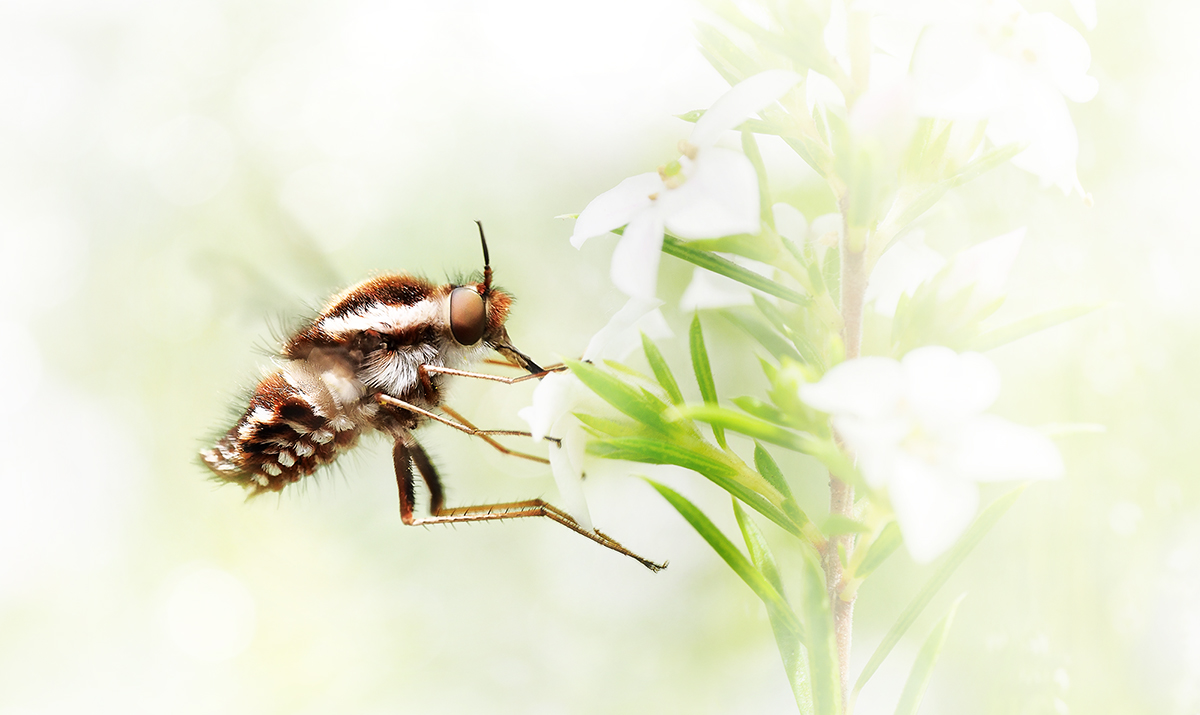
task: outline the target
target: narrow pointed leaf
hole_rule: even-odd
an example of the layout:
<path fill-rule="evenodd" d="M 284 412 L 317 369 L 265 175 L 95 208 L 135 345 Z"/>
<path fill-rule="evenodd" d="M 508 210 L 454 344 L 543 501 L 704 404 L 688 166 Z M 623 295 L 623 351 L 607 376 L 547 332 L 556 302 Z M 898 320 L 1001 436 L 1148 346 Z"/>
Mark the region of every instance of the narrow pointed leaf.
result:
<path fill-rule="evenodd" d="M 772 329 L 768 324 L 752 312 L 744 310 L 727 309 L 721 311 L 721 315 L 741 329 L 758 342 L 777 360 L 788 358 L 801 363 L 805 361 L 791 343 Z"/>
<path fill-rule="evenodd" d="M 753 165 L 758 179 L 760 199 L 760 215 L 762 221 L 774 231 L 775 227 L 773 205 L 770 194 L 767 175 L 756 139 L 752 133 L 744 129 L 741 133 L 741 140 L 743 152 Z"/>
<path fill-rule="evenodd" d="M 591 453 L 604 458 L 625 460 L 653 464 L 671 464 L 695 471 L 706 476 L 728 478 L 736 476 L 738 472 L 734 467 L 717 459 L 666 440 L 647 437 L 614 437 L 589 441 L 587 449 Z"/>
<path fill-rule="evenodd" d="M 927 689 L 935 663 L 943 648 L 955 614 L 966 594 L 962 594 L 954 602 L 947 613 L 929 635 L 919 652 L 913 667 L 906 682 L 896 709 L 896 715 L 916 715 L 920 703 Z"/>
<path fill-rule="evenodd" d="M 687 499 L 667 486 L 648 480 L 651 485 L 674 507 L 731 568 L 755 593 L 769 608 L 778 612 L 786 628 L 795 633 L 803 633 L 803 626 L 781 594 L 768 580 L 716 526 L 704 513 Z"/>
<path fill-rule="evenodd" d="M 607 402 L 620 411 L 639 422 L 663 431 L 670 431 L 674 428 L 661 417 L 661 410 L 667 406 L 643 391 L 630 385 L 592 364 L 571 360 L 565 360 L 572 372 L 590 389 Z"/>
<path fill-rule="evenodd" d="M 976 351 L 986 351 L 1085 315 L 1097 309 L 1100 305 L 1077 305 L 1044 312 L 989 331 L 976 337 L 971 346 Z"/>
<path fill-rule="evenodd" d="M 720 256 L 689 246 L 687 242 L 670 235 L 665 235 L 662 252 L 727 277 L 756 289 L 796 304 L 805 304 L 810 299 L 795 290 L 770 279 Z"/>
<path fill-rule="evenodd" d="M 689 344 L 695 376 L 703 399 L 706 404 L 716 407 L 719 403 L 716 389 L 704 340 L 701 322 L 697 313 L 693 319 L 689 332 Z M 718 425 L 713 425 L 714 436 L 722 448 L 728 448 L 723 429 Z"/>
<path fill-rule="evenodd" d="M 796 537 L 807 541 L 811 538 L 780 506 L 786 498 L 760 475 L 743 467 L 743 471 L 720 459 L 725 455 L 711 447 L 714 455 L 708 455 L 654 438 L 634 437 L 597 438 L 588 443 L 587 451 L 595 456 L 652 464 L 669 464 L 692 470 L 705 477 Z"/>
<path fill-rule="evenodd" d="M 659 438 L 662 434 L 637 422 L 615 420 L 582 413 L 571 413 L 580 420 L 584 427 L 591 430 L 596 436 L 615 437 L 636 437 Z"/>
<path fill-rule="evenodd" d="M 754 457 L 755 467 L 761 475 L 784 495 L 784 500 L 781 506 L 783 510 L 790 518 L 803 532 L 810 543 L 819 548 L 824 542 L 824 537 L 804 511 L 799 506 L 787 481 L 782 472 L 773 458 L 762 445 L 756 442 Z"/>
<path fill-rule="evenodd" d="M 1008 510 L 1028 485 L 1022 485 L 996 499 L 981 512 L 964 535 L 945 557 L 933 575 L 909 604 L 872 655 L 856 682 L 853 692 L 858 693 L 938 591 L 978 543 Z"/>
<path fill-rule="evenodd" d="M 853 576 L 860 579 L 865 578 L 881 565 L 899 546 L 902 541 L 901 534 L 898 526 L 894 521 L 889 523 L 867 548 L 866 554 L 855 570 Z"/>
<path fill-rule="evenodd" d="M 802 632 L 794 631 L 789 628 L 789 620 L 773 608 L 771 604 L 766 604 L 768 614 L 788 679 L 801 712 L 811 713 L 813 708 L 806 653 L 803 644 L 804 636 Z M 786 599 L 786 595 L 776 562 L 761 532 L 736 499 L 732 499 L 732 507 L 752 562 L 774 588 Z"/>
<path fill-rule="evenodd" d="M 671 370 L 656 345 L 643 333 L 641 336 L 644 353 L 657 381 L 667 394 L 671 402 L 676 405 L 681 405 L 684 401 L 680 390 Z"/>
<path fill-rule="evenodd" d="M 710 424 L 716 429 L 727 429 L 767 442 L 800 452 L 807 452 L 805 439 L 802 435 L 756 417 L 724 408 L 709 406 L 685 406 L 678 408 L 680 415 Z"/>
<path fill-rule="evenodd" d="M 796 429 L 803 429 L 803 422 L 777 408 L 771 404 L 750 396 L 742 396 L 730 400 L 744 411 L 760 419 L 785 427 Z"/>

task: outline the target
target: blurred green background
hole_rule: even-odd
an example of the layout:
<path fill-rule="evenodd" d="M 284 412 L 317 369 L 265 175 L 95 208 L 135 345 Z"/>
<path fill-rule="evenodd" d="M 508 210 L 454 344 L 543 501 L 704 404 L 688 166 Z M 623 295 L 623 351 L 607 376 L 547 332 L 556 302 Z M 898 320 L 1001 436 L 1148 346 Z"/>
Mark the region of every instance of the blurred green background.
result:
<path fill-rule="evenodd" d="M 207 438 L 226 428 L 279 333 L 336 289 L 377 271 L 407 270 L 438 279 L 480 267 L 473 218 L 485 222 L 498 282 L 519 297 L 508 328 L 517 346 L 540 361 L 576 355 L 623 300 L 607 280 L 612 239 L 570 248 L 571 214 L 621 179 L 671 160 L 689 127 L 670 115 L 708 106 L 726 87 L 695 51 L 690 24 L 702 12 L 689 2 L 457 2 L 164 0 L 50 1 L 0 5 L 0 449 L 0 715 L 67 713 L 429 713 L 788 712 L 794 707 L 761 604 L 626 464 L 596 465 L 586 484 L 596 524 L 635 550 L 672 565 L 658 576 L 547 522 L 416 529 L 401 525 L 387 445 L 373 439 L 332 470 L 282 494 L 245 503 L 239 488 L 214 486 L 194 457 Z M 951 195 L 924 221 L 930 244 L 947 253 L 1025 224 L 1030 230 L 1000 321 L 1069 303 L 1107 302 L 1101 311 L 992 353 L 1006 378 L 998 413 L 1026 423 L 1100 422 L 1107 432 L 1062 438 L 1067 479 L 1033 486 L 955 577 L 864 692 L 859 713 L 890 712 L 921 637 L 954 597 L 968 591 L 922 713 L 1200 713 L 1200 501 L 1193 448 L 1200 423 L 1197 245 L 1197 6 L 1181 0 L 1099 2 L 1099 28 L 1089 33 L 1099 97 L 1072 109 L 1081 137 L 1080 179 L 1096 200 L 1090 209 L 1008 165 Z M 455 504 L 556 494 L 547 468 L 502 456 L 462 435 L 432 426 L 419 435 L 438 463 Z M 857 612 L 856 661 L 861 665 L 928 573 L 898 552 L 863 589 Z M 515 427 L 533 388 L 459 383 L 449 402 L 482 426 Z M 757 394 L 764 384 L 728 322 L 703 317 L 724 394 Z M 830 209 L 830 198 L 795 157 L 764 141 L 776 194 L 793 200 L 811 218 Z M 698 476 L 656 471 L 729 527 L 728 500 Z M 818 514 L 826 485 L 816 468 L 782 452 L 776 453 Z M 675 300 L 692 272 L 665 258 L 660 293 Z M 663 350 L 685 376 L 686 347 L 666 341 Z M 666 316 L 681 336 L 689 318 L 669 303 Z M 1031 5 L 1078 22 L 1065 2 Z"/>

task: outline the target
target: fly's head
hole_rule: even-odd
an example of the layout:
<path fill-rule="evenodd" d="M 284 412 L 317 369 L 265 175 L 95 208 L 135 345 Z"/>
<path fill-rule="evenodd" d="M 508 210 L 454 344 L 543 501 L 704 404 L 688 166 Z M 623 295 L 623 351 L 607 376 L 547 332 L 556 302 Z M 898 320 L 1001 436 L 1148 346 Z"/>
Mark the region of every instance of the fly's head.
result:
<path fill-rule="evenodd" d="M 499 353 L 512 364 L 533 373 L 539 373 L 543 370 L 528 357 L 512 346 L 505 324 L 513 298 L 503 291 L 492 286 L 492 273 L 488 251 L 481 224 L 478 221 L 485 263 L 482 282 L 452 288 L 446 300 L 443 325 L 456 345 L 465 348 L 481 345 Z"/>

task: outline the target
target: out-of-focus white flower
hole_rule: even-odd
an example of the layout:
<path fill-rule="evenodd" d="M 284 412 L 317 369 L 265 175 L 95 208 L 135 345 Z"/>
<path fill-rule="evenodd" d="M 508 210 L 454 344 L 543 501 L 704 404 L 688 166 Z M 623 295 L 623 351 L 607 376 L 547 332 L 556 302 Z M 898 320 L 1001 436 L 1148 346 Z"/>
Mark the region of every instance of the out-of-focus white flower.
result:
<path fill-rule="evenodd" d="M 941 254 L 924 244 L 924 231 L 915 230 L 909 232 L 887 249 L 872 271 L 864 300 L 872 304 L 875 313 L 886 316 L 893 316 L 903 295 L 912 296 L 921 285 L 938 274 L 946 264 L 946 260 Z"/>
<path fill-rule="evenodd" d="M 1095 0 L 1070 0 L 1073 8 L 1087 30 L 1094 30 L 1097 25 L 1097 13 L 1095 4 Z"/>
<path fill-rule="evenodd" d="M 959 253 L 946 269 L 947 260 L 923 243 L 923 232 L 912 231 L 888 249 L 880 259 L 872 272 L 865 297 L 879 315 L 894 316 L 902 294 L 912 296 L 922 284 L 932 279 L 945 269 L 945 275 L 939 288 L 938 297 L 944 301 L 963 289 L 972 288 L 972 293 L 965 310 L 969 312 L 980 309 L 1005 295 L 1004 288 L 1021 246 L 1026 230 L 1021 228 L 982 242 Z"/>
<path fill-rule="evenodd" d="M 720 135 L 782 97 L 801 77 L 787 70 L 767 70 L 744 80 L 719 98 L 696 123 L 689 139 L 682 144 L 683 156 L 655 172 L 630 177 L 592 201 L 578 217 L 570 242 L 578 248 L 589 238 L 626 226 L 613 256 L 611 274 L 614 285 L 628 295 L 647 299 L 654 298 L 664 229 L 684 239 L 713 238 L 742 233 L 756 234 L 761 229 L 758 182 L 753 165 L 742 153 L 714 146 Z"/>
<path fill-rule="evenodd" d="M 582 408 L 590 412 L 605 411 L 607 405 L 588 389 L 571 372 L 555 372 L 542 379 L 534 391 L 531 405 L 519 411 L 518 415 L 528 423 L 534 439 L 539 441 L 548 435 L 560 438 L 560 446 L 552 445 L 549 450 L 551 469 L 563 500 L 563 507 L 587 530 L 593 529 L 582 487 L 583 463 L 587 435 L 574 413 Z M 634 297 L 630 299 L 590 341 L 582 357 L 583 361 L 620 360 L 627 356 L 638 344 L 640 330 L 652 338 L 669 337 L 671 333 L 660 311 L 661 301 Z"/>
<path fill-rule="evenodd" d="M 831 415 L 832 424 L 856 458 L 864 478 L 872 488 L 886 490 L 908 549 L 916 561 L 929 562 L 949 548 L 970 524 L 978 508 L 979 494 L 977 483 L 1017 479 L 1051 479 L 1061 477 L 1064 467 L 1057 447 L 1039 431 L 984 413 L 999 395 L 1000 376 L 990 361 L 978 352 L 958 354 L 946 347 L 933 346 L 916 349 L 899 361 L 881 357 L 863 357 L 834 366 L 819 382 L 801 386 L 800 397 L 807 403 Z"/>
<path fill-rule="evenodd" d="M 948 271 L 939 288 L 939 299 L 945 299 L 962 290 L 972 288 L 972 293 L 966 309 L 972 311 L 981 308 L 1005 295 L 1005 287 L 1026 233 L 1026 228 L 1022 227 L 980 243 L 961 252 L 954 258 Z"/>
<path fill-rule="evenodd" d="M 1030 14 L 1014 0 L 955 0 L 942 3 L 908 3 L 888 12 L 903 14 L 905 5 L 922 8 L 912 11 L 913 17 L 923 14 L 932 20 L 920 36 L 912 61 L 916 109 L 919 115 L 956 120 L 987 120 L 986 137 L 998 146 L 1017 143 L 1026 147 L 1012 162 L 1069 194 L 1073 189 L 1084 195 L 1076 174 L 1078 139 L 1065 99 L 1081 103 L 1090 100 L 1099 88 L 1096 79 L 1086 74 L 1092 58 L 1086 41 L 1075 29 L 1048 11 Z M 1082 18 L 1087 11 L 1086 2 L 1078 3 Z"/>

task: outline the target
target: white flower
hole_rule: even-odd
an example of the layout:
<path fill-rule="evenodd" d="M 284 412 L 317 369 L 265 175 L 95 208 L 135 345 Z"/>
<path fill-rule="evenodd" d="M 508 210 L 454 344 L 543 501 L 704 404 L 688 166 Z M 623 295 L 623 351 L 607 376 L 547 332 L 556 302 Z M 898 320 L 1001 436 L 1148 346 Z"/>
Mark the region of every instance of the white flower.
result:
<path fill-rule="evenodd" d="M 875 313 L 893 317 L 902 294 L 912 296 L 923 283 L 931 280 L 945 269 L 945 274 L 938 291 L 938 298 L 945 301 L 963 289 L 972 288 L 972 294 L 964 310 L 968 313 L 980 309 L 1005 295 L 1004 288 L 1021 246 L 1026 230 L 1023 227 L 982 242 L 960 252 L 946 269 L 947 260 L 923 243 L 923 232 L 912 231 L 888 249 L 880 259 L 871 274 L 865 300 L 873 303 Z"/>
<path fill-rule="evenodd" d="M 1056 446 L 1038 431 L 983 413 L 999 396 L 1000 376 L 988 359 L 977 353 L 958 354 L 943 346 L 917 348 L 899 361 L 881 357 L 864 357 L 837 365 L 818 382 L 800 387 L 800 397 L 807 403 L 830 414 L 834 428 L 854 455 L 869 487 L 886 490 L 908 549 L 916 561 L 929 562 L 949 548 L 969 525 L 978 509 L 979 493 L 977 483 L 1015 479 L 1052 479 L 1062 476 L 1063 464 Z"/>
<path fill-rule="evenodd" d="M 721 134 L 782 97 L 801 77 L 786 70 L 768 70 L 744 80 L 718 99 L 696 123 L 679 160 L 655 172 L 630 177 L 592 201 L 578 217 L 570 242 L 578 248 L 589 238 L 626 226 L 612 260 L 612 282 L 627 295 L 648 299 L 654 297 L 664 229 L 684 239 L 713 238 L 742 233 L 758 234 L 760 228 L 759 183 L 752 163 L 740 152 L 713 146 Z"/>
<path fill-rule="evenodd" d="M 606 405 L 569 372 L 555 372 L 543 378 L 535 389 L 531 405 L 519 411 L 519 416 L 528 423 L 534 439 L 539 441 L 548 435 L 561 439 L 561 446 L 551 446 L 549 452 L 551 469 L 563 500 L 563 507 L 587 530 L 593 529 L 582 487 L 583 461 L 587 435 L 573 413 L 583 408 L 590 412 L 605 411 Z M 658 309 L 662 301 L 634 298 L 630 299 L 590 341 L 582 357 L 583 361 L 598 361 L 606 359 L 623 359 L 636 347 L 640 339 L 639 330 L 652 337 L 669 337 L 670 331 Z"/>
<path fill-rule="evenodd" d="M 872 304 L 875 312 L 884 316 L 894 316 L 901 298 L 905 295 L 912 296 L 921 285 L 936 276 L 946 264 L 947 259 L 924 243 L 924 232 L 918 229 L 907 233 L 887 249 L 872 271 L 864 297 L 865 301 Z"/>
<path fill-rule="evenodd" d="M 938 5 L 936 12 L 926 3 L 926 16 L 934 19 L 921 35 L 912 60 L 916 110 L 924 116 L 958 120 L 987 120 L 986 135 L 997 146 L 1017 143 L 1026 147 L 1012 162 L 1069 194 L 1073 189 L 1084 195 L 1076 174 L 1078 139 L 1065 99 L 1083 103 L 1095 96 L 1099 83 L 1086 74 L 1092 58 L 1086 41 L 1075 29 L 1048 11 L 1030 14 L 1014 0 L 955 0 Z M 1087 13 L 1087 2 L 1079 2 L 1082 17 Z"/>

